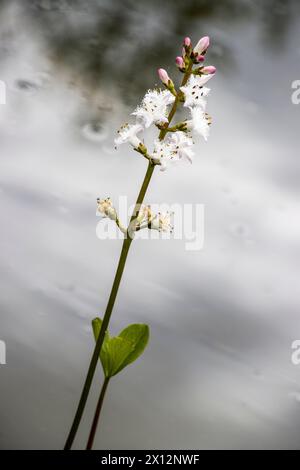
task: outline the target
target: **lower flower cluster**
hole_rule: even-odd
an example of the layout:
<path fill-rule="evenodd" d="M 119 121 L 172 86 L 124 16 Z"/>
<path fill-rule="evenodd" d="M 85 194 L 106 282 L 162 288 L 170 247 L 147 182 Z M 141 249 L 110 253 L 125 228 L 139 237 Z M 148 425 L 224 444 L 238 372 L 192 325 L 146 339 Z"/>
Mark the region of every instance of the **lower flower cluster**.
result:
<path fill-rule="evenodd" d="M 146 228 L 159 231 L 160 232 L 173 232 L 173 227 L 171 223 L 172 216 L 173 214 L 169 212 L 163 213 L 160 212 L 156 213 L 152 212 L 151 206 L 141 205 L 135 218 L 131 226 L 127 230 L 121 223 L 118 217 L 117 212 L 110 198 L 104 199 L 97 199 L 97 208 L 96 215 L 104 218 L 108 218 L 115 221 L 120 229 L 124 234 L 139 231 Z"/>

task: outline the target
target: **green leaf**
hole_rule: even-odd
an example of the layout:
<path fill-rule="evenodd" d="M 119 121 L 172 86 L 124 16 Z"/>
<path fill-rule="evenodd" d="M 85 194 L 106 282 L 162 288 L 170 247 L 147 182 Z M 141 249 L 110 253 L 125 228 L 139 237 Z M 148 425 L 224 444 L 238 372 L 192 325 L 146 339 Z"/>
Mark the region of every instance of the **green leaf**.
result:
<path fill-rule="evenodd" d="M 125 328 L 119 335 L 119 337 L 127 341 L 132 344 L 133 350 L 129 356 L 127 357 L 123 366 L 124 367 L 135 361 L 143 352 L 147 345 L 149 340 L 149 329 L 148 325 L 144 324 L 132 324 Z"/>
<path fill-rule="evenodd" d="M 143 352 L 148 342 L 149 336 L 149 326 L 142 324 L 133 324 L 124 329 L 117 337 L 111 338 L 107 330 L 100 354 L 100 358 L 105 376 L 107 377 L 111 377 L 117 374 L 125 367 L 136 360 Z M 97 340 L 101 329 L 102 321 L 100 318 L 95 318 L 92 323 L 95 340 Z"/>
<path fill-rule="evenodd" d="M 113 337 L 115 338 L 110 338 L 102 348 L 101 359 L 102 364 L 105 376 L 107 377 L 111 377 L 117 374 L 121 370 L 125 367 L 124 362 L 127 357 L 132 353 L 133 349 L 132 344 L 123 339 L 118 337 Z"/>

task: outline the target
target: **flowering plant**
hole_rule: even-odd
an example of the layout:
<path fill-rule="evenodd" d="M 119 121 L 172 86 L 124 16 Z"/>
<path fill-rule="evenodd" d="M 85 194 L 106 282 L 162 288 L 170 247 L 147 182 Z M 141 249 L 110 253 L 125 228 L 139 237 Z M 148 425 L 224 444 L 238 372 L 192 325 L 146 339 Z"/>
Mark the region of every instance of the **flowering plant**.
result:
<path fill-rule="evenodd" d="M 167 232 L 172 230 L 171 214 L 153 213 L 151 206 L 142 204 L 154 170 L 157 166 L 163 172 L 172 164 L 186 161 L 191 163 L 194 157 L 193 144 L 193 135 L 201 135 L 206 141 L 209 135 L 211 119 L 206 110 L 207 98 L 210 92 L 206 85 L 216 72 L 216 67 L 203 65 L 210 41 L 207 36 L 200 39 L 194 48 L 190 38 L 186 37 L 183 44 L 182 55 L 177 57 L 175 61 L 178 69 L 184 76 L 178 90 L 166 70 L 160 68 L 157 73 L 165 89 L 148 90 L 141 103 L 132 113 L 136 122 L 122 126 L 115 141 L 116 146 L 128 143 L 148 161 L 148 166 L 128 227 L 123 225 L 110 198 L 97 200 L 97 212 L 101 217 L 109 219 L 116 224 L 124 235 L 122 250 L 103 320 L 96 319 L 92 322 L 96 343 L 79 403 L 71 429 L 64 448 L 70 449 L 76 435 L 83 413 L 99 357 L 103 367 L 105 377 L 97 406 L 88 442 L 87 449 L 91 449 L 96 431 L 99 417 L 108 383 L 111 378 L 139 357 L 148 342 L 149 330 L 147 325 L 129 325 L 118 337 L 110 338 L 108 328 L 115 301 L 124 270 L 129 250 L 136 232 L 143 229 L 155 230 Z M 151 149 L 146 146 L 140 135 L 152 125 L 158 127 L 159 133 Z M 180 104 L 189 112 L 187 119 L 170 125 Z"/>

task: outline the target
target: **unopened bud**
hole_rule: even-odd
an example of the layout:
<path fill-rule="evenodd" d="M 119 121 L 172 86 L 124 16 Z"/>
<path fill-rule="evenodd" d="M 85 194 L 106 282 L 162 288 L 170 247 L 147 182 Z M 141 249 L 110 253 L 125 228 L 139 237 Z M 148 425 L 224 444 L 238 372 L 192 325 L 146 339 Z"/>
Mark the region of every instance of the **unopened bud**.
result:
<path fill-rule="evenodd" d="M 186 47 L 190 47 L 191 45 L 191 39 L 189 37 L 185 37 L 184 42 L 184 46 Z"/>
<path fill-rule="evenodd" d="M 216 67 L 214 66 L 206 66 L 201 69 L 201 73 L 208 75 L 211 75 L 216 73 Z"/>
<path fill-rule="evenodd" d="M 184 69 L 185 65 L 185 63 L 182 57 L 181 56 L 177 56 L 175 61 L 178 68 L 180 69 Z"/>
<path fill-rule="evenodd" d="M 200 55 L 205 54 L 209 46 L 210 42 L 210 40 L 208 36 L 205 36 L 200 39 L 196 45 L 193 52 L 194 52 L 195 55 Z"/>
<path fill-rule="evenodd" d="M 168 74 L 165 69 L 160 68 L 159 70 L 158 68 L 158 73 L 159 77 L 162 82 L 171 93 L 175 96 L 176 96 L 176 92 L 175 87 L 173 82 L 170 78 Z"/>
<path fill-rule="evenodd" d="M 159 69 L 158 70 L 158 75 L 160 79 L 162 82 L 163 83 L 164 83 L 167 87 L 170 81 L 171 81 L 169 77 L 167 71 L 161 68 Z"/>
<path fill-rule="evenodd" d="M 206 58 L 202 55 L 197 55 L 195 58 L 197 63 L 203 62 L 205 59 Z"/>
<path fill-rule="evenodd" d="M 185 37 L 183 44 L 183 51 L 182 56 L 185 58 L 189 58 L 191 54 L 192 50 L 192 43 L 190 38 L 189 37 Z"/>

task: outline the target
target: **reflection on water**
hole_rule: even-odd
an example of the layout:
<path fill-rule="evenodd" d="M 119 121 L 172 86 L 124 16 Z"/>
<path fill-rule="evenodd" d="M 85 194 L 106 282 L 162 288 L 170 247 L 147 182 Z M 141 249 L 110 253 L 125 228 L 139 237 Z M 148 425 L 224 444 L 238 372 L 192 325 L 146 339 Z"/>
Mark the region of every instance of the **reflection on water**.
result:
<path fill-rule="evenodd" d="M 93 0 L 89 2 L 65 0 L 50 0 L 38 1 L 29 0 L 21 2 L 12 2 L 22 10 L 19 20 L 27 19 L 27 25 L 33 29 L 36 36 L 47 49 L 47 54 L 55 65 L 57 72 L 67 69 L 76 81 L 84 82 L 88 90 L 98 87 L 109 79 L 120 87 L 126 98 L 130 92 L 143 91 L 146 84 L 152 86 L 152 71 L 159 59 L 162 64 L 168 63 L 173 55 L 178 53 L 178 46 L 186 32 L 194 32 L 197 38 L 208 26 L 212 30 L 214 41 L 209 58 L 226 72 L 232 72 L 231 66 L 234 60 L 231 44 L 232 38 L 225 35 L 219 24 L 226 24 L 226 28 L 230 33 L 230 27 L 238 24 L 241 28 L 251 23 L 259 26 L 263 44 L 275 49 L 283 47 L 298 2 L 292 0 L 268 0 L 262 3 L 254 0 L 225 0 L 221 2 L 208 0 L 192 0 L 185 2 L 175 0 L 162 2 L 158 0 L 136 2 L 119 0 L 112 2 L 108 0 Z M 6 53 L 14 53 L 12 45 L 21 46 L 15 39 L 15 8 L 11 14 L 11 21 L 2 23 L 2 48 L 6 49 Z M 2 1 L 2 12 L 7 11 L 7 5 L 13 3 Z M 143 60 L 137 60 L 141 55 Z"/>
<path fill-rule="evenodd" d="M 299 447 L 299 369 L 290 363 L 290 345 L 299 335 L 299 186 L 300 166 L 297 158 L 299 107 L 291 105 L 290 84 L 299 77 L 299 7 L 296 1 L 267 0 L 263 2 L 247 0 L 133 1 L 25 0 L 1 2 L 0 35 L 1 78 L 7 85 L 7 104 L 0 107 L 0 134 L 2 151 L 0 159 L 1 253 L 0 273 L 2 282 L 0 338 L 7 343 L 7 365 L 1 369 L 1 448 L 61 448 L 73 413 L 93 343 L 89 328 L 90 319 L 103 312 L 119 251 L 119 242 L 100 242 L 96 237 L 95 198 L 126 194 L 133 202 L 145 169 L 144 161 L 130 149 L 114 150 L 113 137 L 147 89 L 157 83 L 156 69 L 162 65 L 177 81 L 174 58 L 180 52 L 182 37 L 188 34 L 195 40 L 205 33 L 213 38 L 208 61 L 219 69 L 213 81 L 209 110 L 214 119 L 209 144 L 198 141 L 195 164 L 155 175 L 146 202 L 204 203 L 206 210 L 204 251 L 188 254 L 179 241 L 137 242 L 133 249 L 112 322 L 112 330 L 117 331 L 128 322 L 148 322 L 152 329 L 152 340 L 144 359 L 117 379 L 106 404 L 97 446 L 109 448 L 192 448 Z M 93 409 L 89 408 L 76 446 L 83 446 Z"/>

